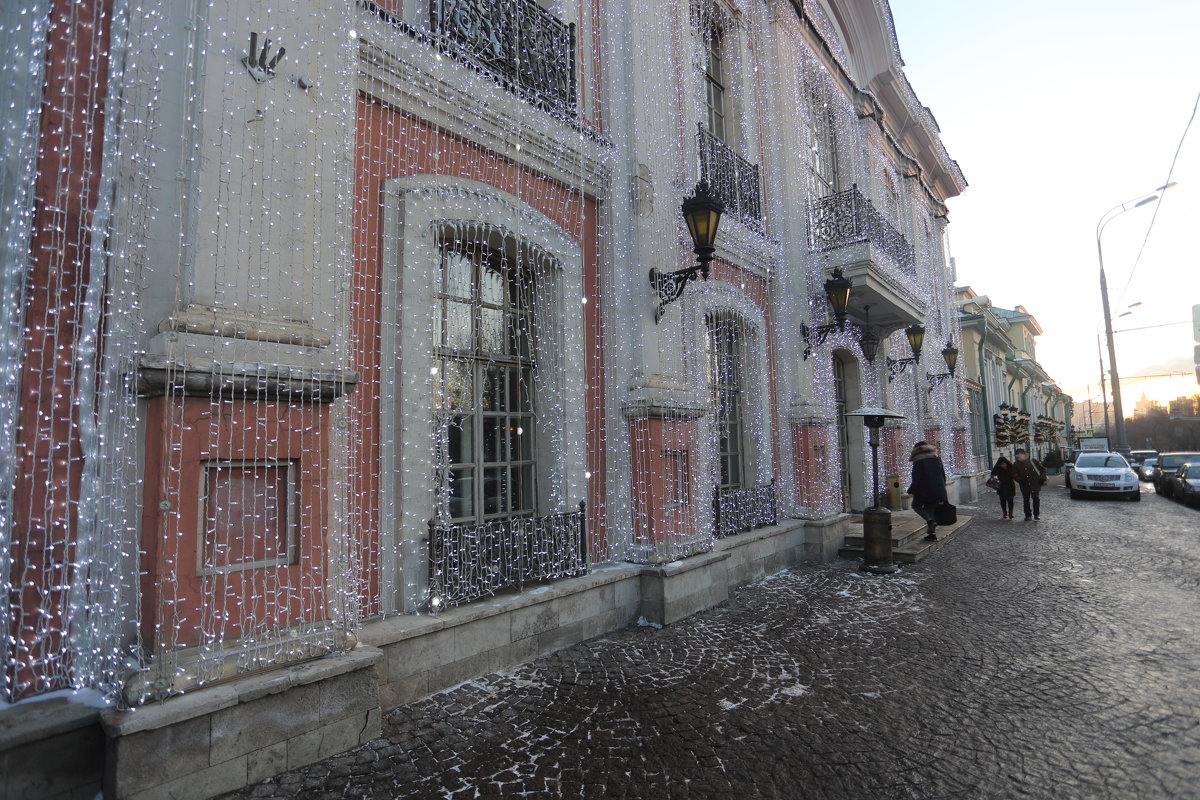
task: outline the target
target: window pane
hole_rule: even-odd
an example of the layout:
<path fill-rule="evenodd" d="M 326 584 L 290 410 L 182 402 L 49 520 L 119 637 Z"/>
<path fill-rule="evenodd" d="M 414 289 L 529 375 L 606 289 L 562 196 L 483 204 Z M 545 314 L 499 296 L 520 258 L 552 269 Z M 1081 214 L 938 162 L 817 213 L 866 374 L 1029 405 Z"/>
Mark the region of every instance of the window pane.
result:
<path fill-rule="evenodd" d="M 469 416 L 451 417 L 448 428 L 448 459 L 450 463 L 471 463 L 474 459 L 474 418 Z"/>
<path fill-rule="evenodd" d="M 444 408 L 451 410 L 470 410 L 474 406 L 472 369 L 469 362 L 454 360 L 445 360 L 442 367 L 443 380 L 445 388 L 444 401 Z"/>
<path fill-rule="evenodd" d="M 502 411 L 507 409 L 505 379 L 507 370 L 497 366 L 487 366 L 484 371 L 484 384 L 482 388 L 482 395 L 483 411 Z"/>
<path fill-rule="evenodd" d="M 533 469 L 531 464 L 512 469 L 513 479 L 513 499 L 514 505 L 513 512 L 526 512 L 533 511 L 535 507 L 533 489 Z"/>
<path fill-rule="evenodd" d="M 460 253 L 452 251 L 446 251 L 446 281 L 445 292 L 451 296 L 468 300 L 472 299 L 473 264 L 467 257 Z"/>
<path fill-rule="evenodd" d="M 481 312 L 481 339 L 479 345 L 482 352 L 500 354 L 506 352 L 505 329 L 505 313 L 497 309 L 483 308 Z"/>
<path fill-rule="evenodd" d="M 456 519 L 474 517 L 474 468 L 467 468 L 453 469 L 448 472 L 447 490 L 450 517 Z"/>
<path fill-rule="evenodd" d="M 471 306 L 467 304 L 453 301 L 446 301 L 446 317 L 445 346 L 457 350 L 468 350 L 473 349 L 471 317 Z"/>
<path fill-rule="evenodd" d="M 480 285 L 480 301 L 484 304 L 501 307 L 506 305 L 505 298 L 506 290 L 504 276 L 494 265 L 486 264 L 481 266 Z"/>
<path fill-rule="evenodd" d="M 503 436 L 505 432 L 504 417 L 487 416 L 483 420 L 483 461 L 489 463 L 494 463 L 504 461 L 504 445 Z"/>
<path fill-rule="evenodd" d="M 485 468 L 484 499 L 484 514 L 494 514 L 505 513 L 509 512 L 508 489 L 508 469 L 504 467 Z"/>
<path fill-rule="evenodd" d="M 511 459 L 515 461 L 524 461 L 533 459 L 532 448 L 532 438 L 531 417 L 515 416 L 510 418 L 510 423 L 508 427 Z"/>

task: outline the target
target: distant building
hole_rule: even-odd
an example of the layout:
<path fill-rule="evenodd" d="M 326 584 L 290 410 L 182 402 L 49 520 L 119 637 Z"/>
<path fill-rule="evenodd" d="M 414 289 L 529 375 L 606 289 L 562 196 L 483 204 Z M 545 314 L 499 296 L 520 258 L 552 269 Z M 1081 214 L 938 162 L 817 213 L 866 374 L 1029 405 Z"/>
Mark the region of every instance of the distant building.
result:
<path fill-rule="evenodd" d="M 1135 418 L 1147 416 L 1153 411 L 1165 411 L 1164 406 L 1156 401 L 1149 399 L 1144 392 L 1142 396 L 1135 405 L 1133 416 Z"/>
<path fill-rule="evenodd" d="M 1022 306 L 1012 309 L 994 308 L 989 298 L 966 286 L 955 288 L 964 345 L 965 383 L 976 470 L 987 470 L 1002 453 L 1010 455 L 1018 447 L 1023 447 L 1042 457 L 1053 451 L 1065 449 L 1077 410 L 1071 395 L 1064 394 L 1036 360 L 1036 337 L 1044 333 L 1035 317 Z"/>

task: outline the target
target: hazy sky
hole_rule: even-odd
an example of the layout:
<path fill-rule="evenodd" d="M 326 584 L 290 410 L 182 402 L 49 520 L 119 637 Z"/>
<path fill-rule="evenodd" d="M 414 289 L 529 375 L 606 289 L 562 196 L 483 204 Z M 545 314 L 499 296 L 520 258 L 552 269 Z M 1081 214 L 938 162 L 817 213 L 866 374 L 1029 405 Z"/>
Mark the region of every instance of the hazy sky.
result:
<path fill-rule="evenodd" d="M 1002 3 L 967 0 L 891 0 L 905 71 L 919 98 L 935 115 L 951 157 L 957 160 L 970 184 L 961 197 L 950 201 L 949 249 L 957 264 L 958 285 L 969 285 L 1001 307 L 1025 306 L 1044 328 L 1036 357 L 1060 386 L 1078 400 L 1100 395 L 1096 336 L 1103 333 L 1095 230 L 1100 218 L 1111 208 L 1163 185 L 1200 91 L 1200 0 L 1012 0 Z M 1200 118 L 1188 131 L 1170 179 L 1179 182 L 1156 202 L 1120 215 L 1105 227 L 1102 242 L 1115 330 L 1161 326 L 1116 334 L 1117 360 L 1127 416 L 1143 392 L 1160 401 L 1200 391 L 1194 375 L 1191 306 L 1200 303 L 1200 254 L 1194 240 L 1200 232 Z M 1135 380 L 1136 376 L 1185 371 L 1183 378 Z M 1137 255 L 1157 210 L 1143 254 Z"/>

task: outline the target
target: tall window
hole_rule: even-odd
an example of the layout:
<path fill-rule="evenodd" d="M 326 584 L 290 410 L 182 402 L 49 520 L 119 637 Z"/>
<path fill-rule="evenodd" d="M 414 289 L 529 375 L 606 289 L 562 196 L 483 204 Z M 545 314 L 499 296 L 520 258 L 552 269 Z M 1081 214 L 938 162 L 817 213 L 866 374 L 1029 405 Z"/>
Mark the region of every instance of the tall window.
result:
<path fill-rule="evenodd" d="M 731 312 L 712 312 L 707 315 L 709 367 L 711 386 L 717 409 L 718 454 L 720 465 L 720 489 L 725 490 L 739 489 L 745 485 L 744 431 L 745 387 L 743 366 L 745 341 L 744 328 L 739 318 Z"/>
<path fill-rule="evenodd" d="M 477 243 L 457 242 L 442 247 L 439 276 L 435 407 L 442 456 L 439 463 L 440 513 L 457 523 L 533 515 L 536 511 L 532 338 L 533 276 L 519 257 Z"/>
<path fill-rule="evenodd" d="M 719 28 L 714 26 L 709 29 L 704 70 L 706 97 L 707 128 L 714 137 L 723 142 L 727 142 L 726 127 L 725 68 L 722 53 L 723 35 Z"/>
<path fill-rule="evenodd" d="M 814 86 L 809 93 L 809 129 L 811 148 L 810 170 L 814 181 L 814 193 L 818 196 L 823 196 L 837 192 L 839 188 L 836 127 L 836 117 L 832 105 L 823 93 Z"/>

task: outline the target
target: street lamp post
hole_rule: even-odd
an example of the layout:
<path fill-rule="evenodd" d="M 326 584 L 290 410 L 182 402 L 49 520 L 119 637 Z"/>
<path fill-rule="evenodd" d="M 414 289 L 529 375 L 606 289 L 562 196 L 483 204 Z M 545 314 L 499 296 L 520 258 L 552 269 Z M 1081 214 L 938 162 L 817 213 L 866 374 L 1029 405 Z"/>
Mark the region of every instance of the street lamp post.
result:
<path fill-rule="evenodd" d="M 1158 193 L 1129 200 L 1114 207 L 1101 216 L 1097 224 L 1096 237 L 1100 275 L 1099 276 L 1110 370 L 1111 384 L 1116 431 L 1116 451 L 1126 454 L 1130 451 L 1126 438 L 1119 378 L 1115 354 L 1115 347 L 1101 240 L 1103 228 L 1113 219 L 1126 212 L 1159 200 Z M 1154 191 L 1161 192 L 1175 185 L 1172 181 Z"/>

